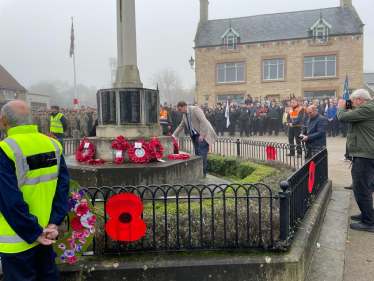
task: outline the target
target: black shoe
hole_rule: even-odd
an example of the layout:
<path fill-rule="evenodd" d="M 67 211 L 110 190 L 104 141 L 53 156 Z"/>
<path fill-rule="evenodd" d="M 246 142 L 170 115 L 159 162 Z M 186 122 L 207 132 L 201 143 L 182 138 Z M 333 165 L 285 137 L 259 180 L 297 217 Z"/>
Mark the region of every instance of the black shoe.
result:
<path fill-rule="evenodd" d="M 351 219 L 355 221 L 361 221 L 362 219 L 362 214 L 358 214 L 360 215 L 355 215 L 351 216 Z"/>
<path fill-rule="evenodd" d="M 346 186 L 343 188 L 348 189 L 353 189 L 351 184 L 350 186 Z"/>
<path fill-rule="evenodd" d="M 302 156 L 303 155 L 299 154 L 298 153 L 297 158 L 301 158 Z"/>
<path fill-rule="evenodd" d="M 293 153 L 290 153 L 286 154 L 286 156 L 295 156 L 295 154 Z"/>
<path fill-rule="evenodd" d="M 205 175 L 204 173 L 203 178 L 206 178 L 206 174 Z"/>
<path fill-rule="evenodd" d="M 331 137 L 331 134 L 330 134 L 326 137 Z"/>
<path fill-rule="evenodd" d="M 374 225 L 370 226 L 365 224 L 361 222 L 357 223 L 354 223 L 350 224 L 350 227 L 355 230 L 362 231 L 373 232 L 374 234 Z"/>
<path fill-rule="evenodd" d="M 342 138 L 346 138 L 347 137 L 343 135 Z"/>

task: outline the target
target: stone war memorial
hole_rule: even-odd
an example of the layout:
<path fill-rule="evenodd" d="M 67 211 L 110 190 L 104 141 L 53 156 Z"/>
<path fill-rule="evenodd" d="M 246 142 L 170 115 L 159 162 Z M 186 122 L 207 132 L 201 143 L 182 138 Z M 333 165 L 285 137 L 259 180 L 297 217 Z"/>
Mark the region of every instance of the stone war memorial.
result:
<path fill-rule="evenodd" d="M 81 185 L 94 187 L 107 186 L 147 185 L 156 184 L 181 183 L 197 183 L 202 177 L 202 162 L 200 158 L 192 155 L 185 161 L 169 161 L 166 156 L 174 154 L 172 137 L 162 135 L 162 129 L 158 117 L 159 94 L 158 90 L 145 89 L 141 82 L 137 64 L 136 29 L 135 14 L 135 1 L 117 1 L 117 47 L 118 65 L 115 82 L 112 89 L 102 89 L 97 92 L 98 120 L 98 125 L 96 129 L 96 137 L 88 138 L 90 145 L 95 146 L 94 159 L 100 159 L 105 162 L 110 162 L 102 165 L 89 165 L 83 162 L 77 162 L 75 156 L 68 156 L 67 161 L 71 178 Z M 112 143 L 117 141 L 118 136 L 123 136 L 130 146 L 134 145 L 135 159 L 140 161 L 148 154 L 148 144 L 152 139 L 156 141 L 156 151 L 158 143 L 162 150 L 161 163 L 157 160 L 139 165 L 132 164 L 124 147 L 120 149 L 113 149 Z M 114 164 L 117 158 L 123 158 L 120 164 Z"/>
<path fill-rule="evenodd" d="M 70 176 L 70 191 L 67 217 L 59 229 L 60 235 L 54 246 L 54 255 L 62 280 L 177 280 L 181 281 L 198 280 L 224 281 L 229 280 L 305 280 L 319 233 L 332 191 L 332 183 L 328 176 L 328 153 L 326 148 L 301 148 L 303 157 L 299 158 L 286 156 L 294 147 L 288 144 L 253 140 L 246 138 L 219 138 L 210 148 L 206 168 L 209 175 L 203 179 L 202 174 L 203 162 L 201 157 L 194 155 L 194 148 L 190 137 L 175 138 L 163 135 L 159 119 L 159 90 L 143 88 L 137 64 L 135 0 L 116 0 L 118 66 L 115 81 L 112 88 L 97 91 L 98 123 L 95 136 L 79 140 L 77 151 L 65 153 Z M 208 0 L 200 0 L 200 24 L 208 19 Z"/>

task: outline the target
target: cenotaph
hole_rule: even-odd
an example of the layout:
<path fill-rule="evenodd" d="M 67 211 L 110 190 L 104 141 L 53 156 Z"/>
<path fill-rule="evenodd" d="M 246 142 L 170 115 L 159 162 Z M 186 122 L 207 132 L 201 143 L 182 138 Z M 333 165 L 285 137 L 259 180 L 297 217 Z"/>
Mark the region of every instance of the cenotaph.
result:
<path fill-rule="evenodd" d="M 66 156 L 70 177 L 83 187 L 98 186 L 150 185 L 155 184 L 198 183 L 202 176 L 202 157 L 190 155 L 191 159 L 182 161 L 168 160 L 167 156 L 173 153 L 173 141 L 171 137 L 163 136 L 158 116 L 159 94 L 158 90 L 145 89 L 141 82 L 137 62 L 135 4 L 135 0 L 117 0 L 117 57 L 118 65 L 115 82 L 112 89 L 102 89 L 97 92 L 98 120 L 99 124 L 96 129 L 96 137 L 88 138 L 96 147 L 94 158 L 101 158 L 108 163 L 100 165 L 90 166 L 85 163 L 77 162 L 73 156 Z M 126 152 L 123 164 L 114 164 L 115 152 L 110 143 L 120 135 L 124 136 L 126 140 L 131 144 L 139 140 L 149 142 L 151 138 L 158 138 L 163 146 L 164 156 L 164 162 L 155 162 L 143 164 L 134 164 L 130 163 Z"/>

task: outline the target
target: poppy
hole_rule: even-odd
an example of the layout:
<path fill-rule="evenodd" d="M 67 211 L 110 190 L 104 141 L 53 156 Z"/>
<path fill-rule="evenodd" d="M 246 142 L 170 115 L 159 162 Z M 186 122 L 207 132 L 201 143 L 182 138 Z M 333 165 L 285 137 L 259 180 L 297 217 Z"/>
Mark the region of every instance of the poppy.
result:
<path fill-rule="evenodd" d="M 76 217 L 74 217 L 71 221 L 71 226 L 74 230 L 79 231 L 85 230 L 84 229 L 85 227 L 81 224 L 80 217 L 78 216 Z"/>

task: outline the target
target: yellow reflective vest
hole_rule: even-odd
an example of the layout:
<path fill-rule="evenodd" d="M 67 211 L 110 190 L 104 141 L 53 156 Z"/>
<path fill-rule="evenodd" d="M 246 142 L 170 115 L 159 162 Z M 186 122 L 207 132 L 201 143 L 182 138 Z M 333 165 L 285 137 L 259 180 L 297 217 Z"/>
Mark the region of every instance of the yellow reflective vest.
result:
<path fill-rule="evenodd" d="M 51 213 L 53 200 L 55 195 L 59 170 L 62 148 L 60 143 L 42 134 L 38 133 L 37 125 L 24 125 L 11 128 L 8 131 L 8 137 L 4 140 L 0 142 L 0 146 L 9 159 L 13 161 L 15 166 L 18 186 L 23 195 L 23 199 L 29 206 L 29 212 L 38 218 L 39 225 L 44 228 L 48 225 Z M 0 252 L 5 253 L 17 253 L 25 251 L 39 244 L 37 241 L 30 245 L 15 233 L 0 212 Z"/>
<path fill-rule="evenodd" d="M 63 115 L 62 113 L 59 113 L 54 116 L 55 117 L 51 116 L 50 123 L 50 132 L 53 133 L 59 133 L 63 134 L 64 133 L 63 128 L 63 126 L 60 120 Z"/>

